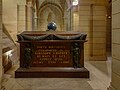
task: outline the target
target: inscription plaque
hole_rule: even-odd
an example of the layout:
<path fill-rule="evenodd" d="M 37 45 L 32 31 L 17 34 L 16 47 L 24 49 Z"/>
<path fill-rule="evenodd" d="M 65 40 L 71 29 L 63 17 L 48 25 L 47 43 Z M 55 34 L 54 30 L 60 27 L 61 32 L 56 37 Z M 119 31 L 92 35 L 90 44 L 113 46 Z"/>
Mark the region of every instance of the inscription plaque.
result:
<path fill-rule="evenodd" d="M 33 58 L 31 66 L 36 66 L 34 67 L 43 66 L 50 66 L 55 67 L 66 66 L 64 67 L 68 66 L 72 66 L 72 61 L 71 48 L 69 44 L 67 42 L 66 44 L 63 42 L 57 42 L 59 43 L 54 42 L 50 43 L 51 42 L 43 42 L 45 43 L 40 43 L 34 44 L 34 54 L 33 52 L 34 60 Z"/>

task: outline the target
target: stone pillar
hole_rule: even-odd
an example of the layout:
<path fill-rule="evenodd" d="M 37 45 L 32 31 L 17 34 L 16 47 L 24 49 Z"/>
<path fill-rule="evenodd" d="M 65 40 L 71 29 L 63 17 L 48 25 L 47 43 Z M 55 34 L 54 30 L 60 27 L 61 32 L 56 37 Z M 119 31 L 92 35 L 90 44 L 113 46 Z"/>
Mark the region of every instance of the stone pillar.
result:
<path fill-rule="evenodd" d="M 26 26 L 26 14 L 27 10 L 26 12 L 27 9 L 26 4 L 26 0 L 18 0 L 18 11 L 17 9 L 18 13 L 18 22 L 17 20 L 18 24 L 17 25 L 18 33 L 20 33 L 26 30 L 27 29 Z"/>
<path fill-rule="evenodd" d="M 68 30 L 66 31 L 72 31 L 73 29 L 73 11 L 74 10 L 70 9 L 68 11 L 68 21 L 67 19 L 68 23 Z"/>
<path fill-rule="evenodd" d="M 71 31 L 71 8 L 68 12 L 67 23 L 68 21 L 67 31 Z"/>
<path fill-rule="evenodd" d="M 33 29 L 33 18 L 34 20 L 33 15 L 33 10 L 32 1 L 28 1 L 30 2 L 27 2 L 27 13 L 26 17 L 27 23 L 26 21 L 27 27 L 27 31 L 32 31 Z"/>
<path fill-rule="evenodd" d="M 2 0 L 0 0 L 0 88 L 1 90 L 1 86 L 2 74 L 2 68 L 3 70 L 2 61 Z"/>
<path fill-rule="evenodd" d="M 120 90 L 120 0 L 112 0 L 112 77 L 110 86 L 108 90 Z"/>
<path fill-rule="evenodd" d="M 34 14 L 34 21 L 33 28 L 34 26 L 33 30 L 37 31 L 38 29 L 38 17 L 36 12 L 36 8 Z"/>
<path fill-rule="evenodd" d="M 63 27 L 63 31 L 67 31 L 68 29 L 68 22 L 67 17 L 68 19 L 67 8 L 67 3 L 65 6 L 64 15 L 63 19 L 64 19 Z"/>
<path fill-rule="evenodd" d="M 73 31 L 79 31 L 80 30 L 79 23 L 79 11 L 78 6 L 73 6 Z"/>

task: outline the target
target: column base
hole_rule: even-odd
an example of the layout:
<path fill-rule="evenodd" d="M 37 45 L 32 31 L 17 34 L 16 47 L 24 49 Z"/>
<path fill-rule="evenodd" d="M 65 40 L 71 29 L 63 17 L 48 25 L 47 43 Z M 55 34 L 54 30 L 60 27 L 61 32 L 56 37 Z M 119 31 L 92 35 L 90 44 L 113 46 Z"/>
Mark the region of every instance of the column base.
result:
<path fill-rule="evenodd" d="M 89 56 L 84 58 L 86 59 L 84 60 L 95 61 L 106 61 L 107 60 L 107 56 Z"/>
<path fill-rule="evenodd" d="M 117 90 L 112 86 L 110 86 L 106 89 L 109 90 Z"/>

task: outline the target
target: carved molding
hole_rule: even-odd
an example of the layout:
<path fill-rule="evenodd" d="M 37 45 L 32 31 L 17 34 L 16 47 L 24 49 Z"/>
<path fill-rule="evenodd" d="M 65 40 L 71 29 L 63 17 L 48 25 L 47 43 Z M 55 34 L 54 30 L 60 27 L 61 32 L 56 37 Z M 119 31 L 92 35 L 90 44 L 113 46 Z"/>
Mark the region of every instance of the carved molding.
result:
<path fill-rule="evenodd" d="M 19 34 L 17 35 L 18 41 L 31 40 L 85 40 L 87 35 L 88 34 L 85 34 L 81 33 L 81 34 L 69 36 L 65 35 L 67 36 L 59 35 L 55 34 L 57 35 L 52 34 L 48 34 L 39 36 L 32 36 L 23 34 Z"/>

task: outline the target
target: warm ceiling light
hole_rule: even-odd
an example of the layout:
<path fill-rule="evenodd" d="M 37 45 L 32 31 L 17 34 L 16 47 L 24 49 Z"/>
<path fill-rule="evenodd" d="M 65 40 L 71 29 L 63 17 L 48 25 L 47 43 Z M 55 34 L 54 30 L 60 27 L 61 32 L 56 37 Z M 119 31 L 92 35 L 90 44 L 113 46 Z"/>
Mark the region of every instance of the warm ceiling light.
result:
<path fill-rule="evenodd" d="M 78 0 L 73 0 L 72 5 L 74 6 L 78 5 Z"/>

